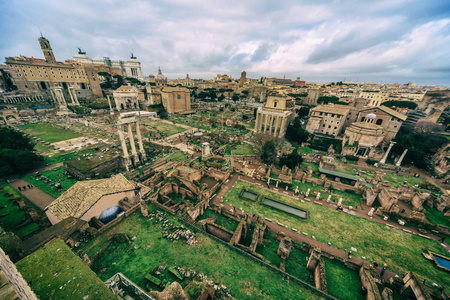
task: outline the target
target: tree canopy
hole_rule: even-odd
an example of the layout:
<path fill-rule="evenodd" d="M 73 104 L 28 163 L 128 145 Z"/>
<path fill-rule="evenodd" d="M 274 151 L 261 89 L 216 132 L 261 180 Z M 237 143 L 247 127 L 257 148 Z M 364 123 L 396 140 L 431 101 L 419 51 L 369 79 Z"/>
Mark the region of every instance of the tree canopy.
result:
<path fill-rule="evenodd" d="M 288 125 L 285 135 L 285 137 L 288 141 L 300 144 L 307 141 L 309 137 L 309 133 L 304 129 L 302 128 L 299 117 L 296 117 L 292 123 Z"/>
<path fill-rule="evenodd" d="M 318 104 L 326 104 L 331 103 L 344 105 L 348 105 L 348 103 L 340 101 L 339 102 L 339 98 L 335 96 L 320 96 L 317 101 Z"/>
<path fill-rule="evenodd" d="M 281 166 L 286 165 L 288 168 L 293 169 L 297 166 L 302 163 L 303 159 L 302 157 L 298 152 L 297 148 L 291 153 L 286 155 L 286 154 L 280 157 L 280 164 Z"/>
<path fill-rule="evenodd" d="M 24 173 L 32 170 L 38 166 L 43 159 L 34 152 L 34 145 L 29 138 L 25 136 L 21 133 L 11 129 L 2 127 L 0 129 L 0 135 L 3 139 L 0 139 L 0 161 L 2 162 L 0 165 L 0 174 L 4 175 L 8 175 Z"/>
<path fill-rule="evenodd" d="M 264 163 L 269 164 L 271 164 L 275 162 L 277 154 L 275 144 L 273 140 L 266 141 L 262 148 L 262 152 L 261 157 Z"/>
<path fill-rule="evenodd" d="M 382 103 L 383 106 L 390 107 L 396 107 L 405 108 L 414 109 L 419 105 L 416 103 L 411 101 L 407 101 L 391 100 L 392 101 L 387 101 Z"/>

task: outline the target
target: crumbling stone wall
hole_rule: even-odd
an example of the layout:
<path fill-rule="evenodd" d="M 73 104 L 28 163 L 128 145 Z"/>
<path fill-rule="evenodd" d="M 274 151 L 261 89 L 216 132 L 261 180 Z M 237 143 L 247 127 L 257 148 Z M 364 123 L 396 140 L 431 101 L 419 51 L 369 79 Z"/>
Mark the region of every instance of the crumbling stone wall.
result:
<path fill-rule="evenodd" d="M 371 274 L 369 270 L 363 266 L 360 269 L 359 273 L 363 288 L 367 291 L 366 299 L 369 300 L 382 300 L 382 299 L 377 286 L 374 279 Z"/>
<path fill-rule="evenodd" d="M 233 232 L 230 231 L 214 223 L 206 223 L 205 226 L 205 231 L 229 243 L 233 236 Z"/>
<path fill-rule="evenodd" d="M 327 287 L 326 272 L 325 266 L 325 262 L 323 257 L 320 257 L 319 262 L 316 267 L 314 272 L 314 276 L 315 284 L 316 288 L 326 293 L 328 293 Z"/>

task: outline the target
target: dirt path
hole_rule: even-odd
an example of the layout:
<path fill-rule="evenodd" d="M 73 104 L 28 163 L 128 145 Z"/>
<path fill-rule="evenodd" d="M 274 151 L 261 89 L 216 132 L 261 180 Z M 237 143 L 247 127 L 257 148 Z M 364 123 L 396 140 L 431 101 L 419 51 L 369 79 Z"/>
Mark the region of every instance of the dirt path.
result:
<path fill-rule="evenodd" d="M 10 182 L 11 186 L 12 186 L 40 208 L 43 210 L 51 203 L 55 200 L 55 198 L 43 191 L 36 187 L 30 188 L 28 188 L 29 183 L 26 181 L 22 179 L 18 179 Z M 18 190 L 20 189 L 17 188 L 25 186 L 26 186 L 26 189 Z"/>

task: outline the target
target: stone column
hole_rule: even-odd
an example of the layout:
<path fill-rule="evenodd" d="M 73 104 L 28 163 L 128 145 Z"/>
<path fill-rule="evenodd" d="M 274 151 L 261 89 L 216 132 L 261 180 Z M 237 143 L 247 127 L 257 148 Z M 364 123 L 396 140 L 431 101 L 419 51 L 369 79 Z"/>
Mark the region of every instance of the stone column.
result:
<path fill-rule="evenodd" d="M 110 112 L 111 115 L 114 115 L 114 111 L 113 111 L 111 102 L 110 97 L 111 96 L 107 95 L 107 99 L 109 104 Z"/>
<path fill-rule="evenodd" d="M 269 125 L 268 122 L 269 117 L 268 114 L 264 114 L 265 118 L 265 128 L 264 133 L 267 133 Z"/>
<path fill-rule="evenodd" d="M 270 122 L 269 133 L 271 135 L 272 135 L 272 131 L 274 120 L 274 116 L 272 115 L 270 115 L 269 122 Z"/>
<path fill-rule="evenodd" d="M 134 158 L 135 163 L 139 162 L 139 158 L 136 150 L 134 138 L 132 130 L 132 124 L 130 123 L 128 123 L 128 131 L 129 139 L 132 151 L 132 155 Z"/>
<path fill-rule="evenodd" d="M 69 92 L 71 92 L 73 98 L 72 99 L 73 103 L 76 105 L 80 105 L 79 100 L 78 100 L 76 92 L 74 88 L 72 87 L 70 87 L 69 90 Z"/>
<path fill-rule="evenodd" d="M 282 120 L 280 128 L 280 132 L 279 137 L 283 137 L 284 135 L 285 130 L 287 126 L 286 124 L 287 120 L 287 117 L 286 116 L 282 116 Z"/>
<path fill-rule="evenodd" d="M 391 149 L 395 143 L 396 142 L 391 142 L 388 149 L 385 154 L 384 156 L 380 161 L 381 164 L 385 164 L 386 162 L 386 160 Z"/>
<path fill-rule="evenodd" d="M 255 132 L 259 132 L 260 131 L 261 121 L 261 116 L 259 112 L 257 110 L 256 121 L 255 128 Z"/>
<path fill-rule="evenodd" d="M 405 149 L 400 158 L 395 165 L 398 167 L 400 167 L 401 163 L 405 156 L 408 150 L 409 149 Z"/>
<path fill-rule="evenodd" d="M 140 151 L 141 155 L 142 162 L 146 161 L 147 160 L 145 150 L 144 150 L 142 138 L 140 130 L 140 123 L 138 120 L 136 123 L 136 130 L 138 141 Z"/>
<path fill-rule="evenodd" d="M 71 99 L 71 104 L 74 105 L 75 105 L 75 103 L 72 93 L 72 87 L 68 87 L 68 92 Z"/>
<path fill-rule="evenodd" d="M 127 171 L 129 170 L 129 165 L 131 165 L 130 157 L 129 156 L 127 147 L 126 143 L 122 130 L 122 125 L 118 125 L 118 132 L 122 147 L 124 155 L 125 166 Z"/>

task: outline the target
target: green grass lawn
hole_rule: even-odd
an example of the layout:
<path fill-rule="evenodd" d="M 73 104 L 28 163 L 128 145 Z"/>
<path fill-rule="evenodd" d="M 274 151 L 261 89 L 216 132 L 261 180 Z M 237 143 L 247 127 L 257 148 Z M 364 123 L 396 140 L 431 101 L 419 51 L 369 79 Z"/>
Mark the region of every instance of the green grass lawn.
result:
<path fill-rule="evenodd" d="M 445 213 L 437 210 L 438 209 L 428 207 L 428 206 L 423 207 L 426 209 L 426 218 L 433 224 L 439 224 L 445 226 L 450 227 L 450 222 L 449 217 L 445 217 L 444 214 Z"/>
<path fill-rule="evenodd" d="M 171 135 L 185 131 L 186 129 L 183 128 L 178 126 L 160 121 L 155 122 L 151 121 L 152 122 L 146 122 L 145 125 L 150 128 L 164 134 L 167 137 L 171 136 Z"/>
<path fill-rule="evenodd" d="M 319 172 L 319 169 L 318 164 L 313 163 L 311 162 L 307 162 L 305 161 L 301 163 L 301 166 L 304 166 L 306 169 L 309 165 L 311 167 L 313 172 Z"/>
<path fill-rule="evenodd" d="M 312 149 L 308 147 L 300 147 L 299 150 L 299 154 L 302 155 L 309 155 L 312 151 Z"/>
<path fill-rule="evenodd" d="M 177 151 L 175 152 L 170 154 L 155 161 L 150 164 L 150 166 L 151 166 L 162 161 L 163 160 L 167 160 L 168 162 L 173 160 L 177 159 L 181 161 L 183 161 L 187 159 L 186 155 L 182 152 L 181 151 Z"/>
<path fill-rule="evenodd" d="M 388 181 L 390 186 L 395 187 L 401 186 L 405 180 L 406 181 L 407 181 L 409 185 L 419 185 L 425 182 L 426 181 L 424 178 L 409 176 L 393 174 L 386 174 L 383 176 L 383 180 Z"/>
<path fill-rule="evenodd" d="M 245 144 L 235 145 L 231 151 L 231 155 L 246 155 L 250 156 L 251 155 L 255 155 L 252 145 L 244 143 Z"/>
<path fill-rule="evenodd" d="M 286 272 L 314 286 L 315 284 L 313 275 L 313 271 L 307 269 L 306 266 L 309 258 L 309 254 L 293 247 L 285 264 Z"/>
<path fill-rule="evenodd" d="M 199 217 L 197 221 L 200 220 L 212 217 L 216 217 L 216 224 L 234 232 L 237 228 L 239 223 L 236 221 L 232 219 L 226 217 L 209 209 L 207 209 L 202 216 Z"/>
<path fill-rule="evenodd" d="M 10 200 L 2 193 L 0 193 L 0 210 L 0 214 L 4 214 L 8 213 L 9 215 L 0 218 L 0 226 L 6 230 L 14 233 L 21 238 L 22 238 L 35 231 L 39 229 L 39 225 L 33 222 L 29 223 L 25 225 L 21 226 L 21 223 L 28 219 L 24 211 L 20 210 L 19 206 L 15 204 L 12 200 Z M 11 193 L 16 197 L 20 197 L 21 195 L 17 193 L 12 193 L 12 189 L 9 185 L 1 185 L 7 193 Z"/>
<path fill-rule="evenodd" d="M 69 130 L 66 130 L 52 126 L 50 123 L 44 122 L 40 122 L 33 124 L 31 123 L 23 125 L 17 126 L 21 129 L 32 135 L 41 139 L 46 142 L 52 143 L 67 140 L 74 138 L 81 137 L 82 135 L 76 133 Z"/>
<path fill-rule="evenodd" d="M 89 299 L 116 299 L 106 286 L 84 262 L 72 252 L 70 248 L 63 241 L 58 239 L 40 249 L 16 263 L 17 268 L 26 281 L 31 281 L 31 288 L 37 295 L 41 299 L 83 299 L 85 296 L 90 295 Z"/>
<path fill-rule="evenodd" d="M 127 233 L 130 237 L 136 236 L 134 243 L 140 246 L 137 250 L 130 244 L 123 244 L 111 243 L 102 254 L 95 259 L 92 268 L 102 280 L 106 280 L 116 273 L 121 272 L 131 280 L 141 287 L 145 288 L 146 284 L 145 276 L 149 274 L 152 268 L 162 265 L 169 267 L 178 266 L 191 269 L 197 272 L 203 273 L 216 282 L 224 284 L 232 291 L 233 296 L 239 299 L 313 299 L 319 298 L 293 281 L 287 282 L 283 280 L 281 275 L 234 251 L 228 247 L 207 237 L 200 233 L 196 234 L 199 243 L 194 246 L 190 246 L 182 240 L 172 241 L 162 238 L 162 234 L 160 224 L 146 219 L 139 213 L 134 213 L 116 226 L 113 230 L 119 233 Z M 87 243 L 81 246 L 81 250 L 85 251 L 91 258 L 108 243 L 108 231 Z M 181 225 L 174 216 L 168 216 L 170 222 L 177 226 Z M 185 279 L 181 284 L 186 285 Z M 150 212 L 153 207 L 149 207 Z M 100 272 L 103 268 L 107 269 Z"/>
<path fill-rule="evenodd" d="M 42 180 L 38 180 L 35 175 L 31 175 L 24 178 L 23 179 L 49 194 L 54 197 L 57 198 L 63 193 L 77 182 L 77 180 L 73 178 L 69 179 L 67 175 L 63 174 L 65 171 L 65 167 L 61 166 L 54 169 L 41 172 L 40 174 L 48 178 L 53 181 L 51 183 L 47 183 Z M 54 187 L 54 184 L 58 182 L 62 185 L 62 189 L 59 190 Z"/>
<path fill-rule="evenodd" d="M 352 246 L 358 250 L 353 254 L 359 257 L 364 256 L 369 262 L 387 263 L 389 269 L 400 274 L 409 271 L 417 272 L 420 278 L 426 278 L 428 282 L 434 282 L 446 286 L 450 285 L 450 277 L 446 276 L 445 272 L 438 269 L 430 262 L 423 258 L 421 249 L 427 249 L 443 255 L 448 255 L 445 250 L 435 241 L 425 239 L 415 235 L 410 235 L 401 231 L 397 232 L 378 223 L 361 218 L 326 207 L 280 194 L 243 181 L 238 180 L 223 198 L 224 203 L 243 209 L 247 212 L 251 212 L 277 221 L 306 233 L 310 236 L 314 235 L 319 242 L 326 243 L 330 242 L 332 247 L 347 252 Z M 300 219 L 279 211 L 268 208 L 257 203 L 240 199 L 239 194 L 243 188 L 254 191 L 259 194 L 298 208 L 309 211 L 311 217 L 307 220 Z"/>
<path fill-rule="evenodd" d="M 345 267 L 338 264 L 329 259 L 325 258 L 325 269 L 327 281 L 327 285 L 328 293 L 333 296 L 343 300 L 351 300 L 358 299 L 363 300 L 366 298 L 358 293 L 358 292 L 362 285 L 359 275 L 357 272 Z"/>

